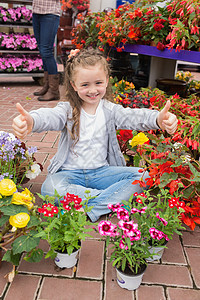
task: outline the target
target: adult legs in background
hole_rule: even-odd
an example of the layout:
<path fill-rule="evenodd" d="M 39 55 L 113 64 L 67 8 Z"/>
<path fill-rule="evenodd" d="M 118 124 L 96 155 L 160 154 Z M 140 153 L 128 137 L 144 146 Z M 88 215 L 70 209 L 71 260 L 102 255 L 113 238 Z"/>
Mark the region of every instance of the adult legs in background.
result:
<path fill-rule="evenodd" d="M 148 173 L 142 174 L 137 171 L 141 168 L 130 167 L 107 166 L 92 170 L 80 170 L 60 171 L 52 175 L 48 175 L 42 186 L 42 195 L 53 195 L 56 188 L 59 195 L 64 196 L 67 192 L 75 194 L 84 199 L 86 190 L 90 190 L 90 196 L 94 197 L 89 200 L 88 206 L 93 206 L 92 210 L 88 214 L 92 222 L 96 222 L 100 216 L 108 213 L 111 211 L 106 207 L 110 203 L 115 204 L 124 200 L 129 200 L 130 196 L 136 192 L 140 193 L 142 190 L 140 186 L 131 184 L 135 180 L 139 180 L 143 176 L 144 181 L 149 177 Z"/>
<path fill-rule="evenodd" d="M 38 100 L 42 101 L 59 100 L 60 96 L 59 91 L 59 76 L 57 68 L 57 64 L 54 55 L 54 47 L 55 37 L 57 33 L 60 17 L 52 14 L 33 14 L 33 26 L 35 38 L 36 38 L 40 54 L 43 62 L 44 74 L 44 84 L 46 88 L 38 92 L 42 97 L 39 97 Z"/>

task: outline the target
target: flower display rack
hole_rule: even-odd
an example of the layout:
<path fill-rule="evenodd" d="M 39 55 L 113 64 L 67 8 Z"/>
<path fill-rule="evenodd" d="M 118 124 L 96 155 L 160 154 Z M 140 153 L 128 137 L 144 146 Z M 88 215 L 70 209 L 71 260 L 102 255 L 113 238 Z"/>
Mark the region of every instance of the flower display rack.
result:
<path fill-rule="evenodd" d="M 157 49 L 155 46 L 141 45 L 136 45 L 126 44 L 128 45 L 124 45 L 124 51 L 128 52 L 132 52 L 140 54 L 152 56 L 169 59 L 184 61 L 196 63 L 200 63 L 200 53 L 199 51 L 179 50 L 181 51 L 174 50 L 176 49 L 169 50 L 166 48 L 163 50 L 162 51 Z"/>
<path fill-rule="evenodd" d="M 149 78 L 148 86 L 156 87 L 156 79 L 161 78 L 166 78 L 173 79 L 177 71 L 177 62 L 182 61 L 191 62 L 200 64 L 200 52 L 196 51 L 182 50 L 178 51 L 174 49 L 171 50 L 165 49 L 162 51 L 157 49 L 155 46 L 126 44 L 124 47 L 125 52 L 141 54 L 151 56 L 151 62 Z"/>
<path fill-rule="evenodd" d="M 12 64 L 10 61 L 10 57 L 16 58 L 16 61 L 20 59 L 24 60 L 24 57 L 27 57 L 27 61 L 26 66 L 31 57 L 35 58 L 39 56 L 39 52 L 37 48 L 26 48 L 20 47 L 22 48 L 16 49 L 11 47 L 7 47 L 5 46 L 0 49 L 1 56 L 2 60 L 3 58 L 8 59 L 8 65 L 10 62 L 11 66 Z M 31 69 L 29 65 L 28 69 L 27 67 L 23 67 L 24 63 L 24 62 L 22 66 L 16 69 L 15 66 L 13 69 L 12 67 L 8 70 L 1 68 L 0 77 L 6 77 L 4 76 L 14 77 L 18 76 L 19 77 L 29 76 L 33 77 L 33 79 L 40 82 L 40 80 L 43 76 L 42 62 L 41 61 L 41 65 L 34 69 Z M 20 20 L 22 21 L 7 20 L 9 21 L 1 22 L 0 27 L 0 29 L 4 27 L 8 28 L 10 34 L 11 33 L 17 31 L 13 29 L 24 28 L 24 35 L 27 34 L 32 27 L 32 23 L 31 20 Z M 32 1 L 28 0 L 25 1 L 21 0 L 12 0 L 6 1 L 2 0 L 4 1 L 0 1 L 0 6 L 2 4 L 1 3 L 5 3 L 9 5 L 15 4 L 19 6 L 19 7 L 23 5 L 24 6 L 28 5 L 30 6 L 32 5 Z"/>

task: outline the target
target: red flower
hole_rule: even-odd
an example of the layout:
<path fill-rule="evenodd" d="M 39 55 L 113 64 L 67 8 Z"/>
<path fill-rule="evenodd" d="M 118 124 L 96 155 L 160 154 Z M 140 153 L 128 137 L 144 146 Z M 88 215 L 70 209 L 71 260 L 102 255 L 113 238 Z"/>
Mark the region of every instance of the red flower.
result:
<path fill-rule="evenodd" d="M 120 134 L 121 137 L 124 142 L 127 142 L 128 140 L 133 138 L 132 130 L 120 130 L 119 134 Z"/>
<path fill-rule="evenodd" d="M 162 51 L 166 48 L 164 44 L 160 42 L 158 42 L 157 47 L 157 49 Z"/>
<path fill-rule="evenodd" d="M 157 22 L 157 23 L 154 24 L 153 27 L 156 31 L 160 31 L 164 26 L 164 25 Z"/>

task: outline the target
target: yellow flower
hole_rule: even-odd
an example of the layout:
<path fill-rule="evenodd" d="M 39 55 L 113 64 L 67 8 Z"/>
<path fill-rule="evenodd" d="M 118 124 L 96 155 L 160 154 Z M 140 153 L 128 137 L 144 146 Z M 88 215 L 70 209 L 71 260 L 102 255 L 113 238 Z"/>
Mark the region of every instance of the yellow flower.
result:
<path fill-rule="evenodd" d="M 4 179 L 0 181 L 0 194 L 3 196 L 10 196 L 15 192 L 16 192 L 17 189 L 15 183 L 10 179 Z"/>
<path fill-rule="evenodd" d="M 11 203 L 13 204 L 20 205 L 26 205 L 30 211 L 31 208 L 32 210 L 34 199 L 34 198 L 30 191 L 29 191 L 26 187 L 24 191 L 20 193 L 18 192 L 13 195 Z"/>
<path fill-rule="evenodd" d="M 148 141 L 149 140 L 145 134 L 141 132 L 142 133 L 139 133 L 135 136 L 132 138 L 133 139 L 129 141 L 130 145 L 133 147 L 137 145 L 141 145 Z"/>
<path fill-rule="evenodd" d="M 21 228 L 25 227 L 28 223 L 30 219 L 30 216 L 26 213 L 19 213 L 13 216 L 10 216 L 9 221 L 12 226 L 17 228 Z"/>

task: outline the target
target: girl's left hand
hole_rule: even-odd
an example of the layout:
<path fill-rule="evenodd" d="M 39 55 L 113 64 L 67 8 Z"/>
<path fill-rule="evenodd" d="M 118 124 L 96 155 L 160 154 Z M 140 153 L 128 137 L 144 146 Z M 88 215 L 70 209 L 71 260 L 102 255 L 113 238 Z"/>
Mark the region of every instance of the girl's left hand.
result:
<path fill-rule="evenodd" d="M 177 125 L 178 121 L 176 115 L 173 115 L 175 114 L 169 112 L 169 111 L 171 104 L 170 100 L 168 100 L 164 107 L 159 113 L 157 117 L 157 122 L 160 128 L 167 131 L 169 134 L 173 134 L 176 130 L 177 129 Z"/>

